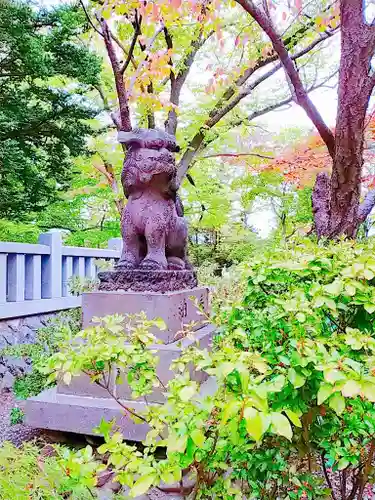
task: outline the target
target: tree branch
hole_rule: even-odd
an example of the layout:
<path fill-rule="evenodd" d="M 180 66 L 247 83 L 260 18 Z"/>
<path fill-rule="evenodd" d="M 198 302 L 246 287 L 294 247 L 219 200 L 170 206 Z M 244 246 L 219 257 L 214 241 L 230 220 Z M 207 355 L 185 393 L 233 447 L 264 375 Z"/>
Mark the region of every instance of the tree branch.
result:
<path fill-rule="evenodd" d="M 252 156 L 265 159 L 269 159 L 271 160 L 276 159 L 272 156 L 269 156 L 256 153 L 252 153 L 251 152 L 247 153 L 222 153 L 214 154 L 203 156 L 199 159 L 205 159 L 219 157 L 235 157 L 235 158 L 239 157 L 248 156 Z"/>
<path fill-rule="evenodd" d="M 129 50 L 127 54 L 127 57 L 125 62 L 121 69 L 121 73 L 124 74 L 129 65 L 132 60 L 135 48 L 138 38 L 141 33 L 141 29 L 140 28 L 141 24 L 141 20 L 138 21 L 137 15 L 137 11 L 135 14 L 136 18 L 134 25 L 134 33 L 132 41 Z"/>
<path fill-rule="evenodd" d="M 211 111 L 210 116 L 215 114 L 225 103 L 234 96 L 238 88 L 242 86 L 258 70 L 273 62 L 277 61 L 278 57 L 277 53 L 273 51 L 273 53 L 265 57 L 261 57 L 252 63 L 236 81 L 227 89 Z M 321 35 L 305 48 L 301 50 L 293 56 L 291 56 L 293 60 L 303 56 L 309 52 L 318 45 L 338 32 L 339 28 L 338 27 L 333 30 L 327 31 Z M 300 39 L 296 39 L 298 32 L 292 36 L 286 37 L 283 43 L 290 50 L 296 46 L 299 40 Z M 301 36 L 305 34 L 310 26 L 305 26 L 299 30 Z"/>
<path fill-rule="evenodd" d="M 267 35 L 271 41 L 273 48 L 278 55 L 286 73 L 293 87 L 295 94 L 296 102 L 302 107 L 317 129 L 322 138 L 325 143 L 332 158 L 334 158 L 335 152 L 335 142 L 333 133 L 326 124 L 315 106 L 309 97 L 303 85 L 297 70 L 285 46 L 283 41 L 274 28 L 269 18 L 259 9 L 255 5 L 252 0 L 236 0 L 255 20 Z"/>
<path fill-rule="evenodd" d="M 145 48 L 145 51 L 146 55 L 142 62 L 139 64 L 137 69 L 131 79 L 129 87 L 129 95 L 134 87 L 134 86 L 138 77 L 146 64 L 147 64 L 149 57 L 148 51 L 151 49 L 155 41 L 158 36 L 164 29 L 164 25 L 162 24 L 156 31 L 154 35 L 149 42 Z"/>
<path fill-rule="evenodd" d="M 375 190 L 370 190 L 366 195 L 363 202 L 359 205 L 357 218 L 358 220 L 358 224 L 359 224 L 363 223 L 371 212 L 375 205 Z"/>
<path fill-rule="evenodd" d="M 110 31 L 107 23 L 103 17 L 100 21 L 104 38 L 104 40 L 108 56 L 110 60 L 115 81 L 120 113 L 120 130 L 124 131 L 128 131 L 132 130 L 130 116 L 130 112 L 128 104 L 128 99 L 123 78 L 120 67 L 112 42 L 113 37 Z"/>
<path fill-rule="evenodd" d="M 214 109 L 209 113 L 209 116 L 205 123 L 189 143 L 183 155 L 178 167 L 178 179 L 180 183 L 191 165 L 194 159 L 203 144 L 207 130 L 212 128 L 244 98 L 248 96 L 255 88 L 267 78 L 271 76 L 282 67 L 280 63 L 266 73 L 261 76 L 250 85 L 242 90 L 229 103 L 225 104 L 219 110 L 216 105 Z M 288 104 L 293 100 L 293 95 L 279 102 L 265 107 L 252 113 L 247 119 L 249 121 Z M 291 56 L 294 61 L 305 55 L 330 36 L 320 37 L 303 49 Z M 336 71 L 321 83 L 311 86 L 306 92 L 310 92 L 322 86 L 332 78 Z M 243 119 L 231 123 L 232 127 L 242 125 Z M 216 114 L 212 114 L 215 109 Z M 223 102 L 223 97 L 220 101 Z"/>
<path fill-rule="evenodd" d="M 104 37 L 103 33 L 95 26 L 92 20 L 89 15 L 85 6 L 83 0 L 79 0 L 79 2 L 84 12 L 88 22 L 94 30 L 96 32 L 102 37 Z"/>
<path fill-rule="evenodd" d="M 194 38 L 181 64 L 181 68 L 176 75 L 171 71 L 170 79 L 171 83 L 170 101 L 176 108 L 179 104 L 181 92 L 187 78 L 196 56 L 198 52 L 208 40 L 214 32 L 212 31 L 205 37 L 202 36 L 202 31 L 200 31 L 198 37 Z M 177 113 L 175 108 L 173 108 L 169 111 L 167 119 L 165 122 L 165 131 L 173 135 L 175 135 L 177 128 Z M 166 39 L 168 48 L 173 48 L 173 42 L 170 36 Z"/>

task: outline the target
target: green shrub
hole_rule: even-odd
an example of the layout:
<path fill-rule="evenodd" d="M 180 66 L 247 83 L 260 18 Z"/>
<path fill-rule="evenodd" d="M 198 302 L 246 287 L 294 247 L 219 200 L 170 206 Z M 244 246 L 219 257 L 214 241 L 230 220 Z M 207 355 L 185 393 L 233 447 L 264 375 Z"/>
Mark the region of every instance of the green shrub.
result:
<path fill-rule="evenodd" d="M 36 226 L 32 224 L 25 224 L 25 223 L 9 221 L 1 218 L 0 223 L 0 241 L 7 241 L 25 243 L 37 243 L 41 230 Z"/>
<path fill-rule="evenodd" d="M 39 394 L 51 384 L 47 384 L 46 377 L 42 374 L 36 369 L 32 369 L 34 370 L 29 374 L 25 374 L 24 376 L 18 377 L 16 379 L 13 386 L 13 392 L 16 398 L 24 400 L 28 398 Z"/>
<path fill-rule="evenodd" d="M 191 498 L 234 500 L 251 499 L 363 499 L 367 488 L 375 479 L 372 465 L 375 452 L 375 337 L 374 325 L 375 299 L 375 248 L 373 240 L 363 244 L 342 241 L 324 246 L 307 241 L 276 252 L 267 252 L 252 261 L 246 268 L 247 283 L 242 302 L 225 313 L 219 335 L 211 352 L 196 346 L 185 351 L 172 365 L 175 375 L 166 388 L 166 404 L 148 405 L 145 413 L 140 415 L 120 401 L 123 410 L 138 421 L 147 421 L 150 427 L 143 452 L 129 446 L 111 424 L 102 422 L 99 430 L 107 441 L 98 451 L 107 454 L 120 483 L 130 487 L 131 496 L 141 495 L 153 484 L 178 482 L 187 468 L 196 481 Z M 101 320 L 98 326 L 88 329 L 77 338 L 77 342 L 65 341 L 58 352 L 49 359 L 47 370 L 53 379 L 61 375 L 68 384 L 72 377 L 83 371 L 95 382 L 109 389 L 108 380 L 113 365 L 120 365 L 136 397 L 148 395 L 160 382 L 156 375 L 156 362 L 149 349 L 156 339 L 147 332 L 152 323 L 141 317 L 135 325 L 128 319 L 115 315 Z M 216 385 L 208 395 L 200 384 L 191 378 L 192 366 L 209 374 Z M 166 459 L 156 458 L 155 451 L 160 445 L 167 448 Z M 332 492 L 332 484 L 339 484 L 340 491 Z"/>
<path fill-rule="evenodd" d="M 71 310 L 62 312 L 49 320 L 46 326 L 38 329 L 35 344 L 22 344 L 6 347 L 0 351 L 0 356 L 13 356 L 19 358 L 29 358 L 32 362 L 32 372 L 16 378 L 13 388 L 16 398 L 21 399 L 25 399 L 37 395 L 47 387 L 51 385 L 47 383 L 47 377 L 38 370 L 39 365 L 44 363 L 46 359 L 58 350 L 59 346 L 63 339 L 75 336 L 81 328 L 81 309 L 73 309 Z"/>
<path fill-rule="evenodd" d="M 10 421 L 11 425 L 14 425 L 22 423 L 24 418 L 24 412 L 20 409 L 21 408 L 15 407 L 11 409 L 10 416 Z"/>
<path fill-rule="evenodd" d="M 72 451 L 67 448 L 58 446 L 48 447 L 48 453 L 44 453 L 39 447 L 31 443 L 24 443 L 19 449 L 6 441 L 0 448 L 0 500 L 53 500 L 57 499 L 86 500 L 99 497 L 95 494 L 94 487 L 96 483 L 96 474 L 101 464 L 93 460 L 92 450 L 89 446 L 82 450 Z"/>
<path fill-rule="evenodd" d="M 77 296 L 83 294 L 81 293 L 97 290 L 99 282 L 97 279 L 84 278 L 84 279 L 78 276 L 73 276 L 68 283 L 68 287 L 71 294 Z"/>

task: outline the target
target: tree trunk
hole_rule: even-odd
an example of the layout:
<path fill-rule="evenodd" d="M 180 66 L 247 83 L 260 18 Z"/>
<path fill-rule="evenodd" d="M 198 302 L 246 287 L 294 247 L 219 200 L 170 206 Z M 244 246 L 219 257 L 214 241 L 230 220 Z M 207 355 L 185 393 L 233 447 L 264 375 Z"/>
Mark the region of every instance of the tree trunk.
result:
<path fill-rule="evenodd" d="M 341 12 L 341 53 L 338 95 L 338 107 L 335 134 L 335 148 L 333 158 L 332 173 L 329 184 L 327 176 L 322 175 L 318 176 L 313 195 L 313 205 L 316 230 L 318 237 L 336 238 L 342 235 L 355 238 L 359 226 L 372 209 L 373 205 L 364 207 L 360 204 L 360 191 L 363 161 L 365 121 L 369 101 L 374 85 L 374 76 L 370 74 L 375 45 L 375 28 L 365 22 L 363 6 L 359 0 L 341 0 L 340 8 Z"/>
<path fill-rule="evenodd" d="M 373 86 L 369 75 L 370 63 L 374 48 L 374 28 L 366 24 L 358 1 L 343 0 L 341 8 L 342 31 L 341 36 L 341 53 L 338 98 L 338 107 L 335 136 L 335 152 L 330 187 L 330 227 L 328 233 L 331 238 L 343 234 L 351 237 L 355 236 L 359 225 L 358 214 L 360 199 L 360 188 L 363 163 L 363 154 L 365 119 L 369 101 Z"/>

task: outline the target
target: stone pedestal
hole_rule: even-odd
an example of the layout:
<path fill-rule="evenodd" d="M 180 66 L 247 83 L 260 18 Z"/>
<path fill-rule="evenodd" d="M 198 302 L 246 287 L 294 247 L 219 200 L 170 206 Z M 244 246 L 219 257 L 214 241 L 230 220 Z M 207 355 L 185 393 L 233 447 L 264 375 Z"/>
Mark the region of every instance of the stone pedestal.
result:
<path fill-rule="evenodd" d="M 200 309 L 208 313 L 208 289 L 204 287 L 198 287 L 191 289 L 164 293 L 146 292 L 141 293 L 137 292 L 115 291 L 105 292 L 101 291 L 97 292 L 84 293 L 82 297 L 83 327 L 89 326 L 93 317 L 101 317 L 114 314 L 136 314 L 143 311 L 149 320 L 159 318 L 163 319 L 167 327 L 165 331 L 161 331 L 156 328 L 151 332 L 164 343 L 168 344 L 174 342 L 178 334 L 182 329 L 184 325 L 194 323 L 194 330 L 201 328 L 205 318 L 200 314 Z"/>
<path fill-rule="evenodd" d="M 181 355 L 181 350 L 190 346 L 194 341 L 187 338 L 179 338 L 179 333 L 186 324 L 194 324 L 195 338 L 203 348 L 210 348 L 214 327 L 204 322 L 205 317 L 200 314 L 196 304 L 208 313 L 208 288 L 198 287 L 194 289 L 163 293 L 146 293 L 119 291 L 84 293 L 82 300 L 84 328 L 91 324 L 92 318 L 115 314 L 133 314 L 144 311 L 149 319 L 162 318 L 168 328 L 164 331 L 156 330 L 152 332 L 163 342 L 150 347 L 159 358 L 157 373 L 162 383 L 166 385 L 173 375 L 169 368 L 172 362 Z M 33 427 L 87 434 L 93 434 L 93 428 L 99 425 L 102 418 L 109 420 L 115 418 L 126 439 L 138 441 L 143 440 L 148 430 L 148 426 L 144 424 L 135 424 L 121 409 L 113 399 L 108 397 L 108 392 L 92 383 L 87 376 L 74 377 L 69 387 L 61 383 L 57 387 L 46 391 L 35 397 L 30 398 L 26 404 L 26 424 Z M 127 384 L 116 385 L 117 370 L 113 371 L 111 379 L 111 390 L 129 407 L 141 412 L 146 403 L 140 399 L 136 401 L 131 399 L 131 391 Z M 146 398 L 149 403 L 161 404 L 164 400 L 162 389 L 158 389 Z M 200 372 L 191 372 L 193 380 L 204 382 L 207 378 L 207 374 Z"/>

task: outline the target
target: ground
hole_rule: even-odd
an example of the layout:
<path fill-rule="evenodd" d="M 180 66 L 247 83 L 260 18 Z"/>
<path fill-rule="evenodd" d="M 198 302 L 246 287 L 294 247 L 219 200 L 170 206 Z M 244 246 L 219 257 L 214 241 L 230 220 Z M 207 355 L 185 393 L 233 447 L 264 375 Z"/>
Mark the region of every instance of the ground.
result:
<path fill-rule="evenodd" d="M 22 424 L 11 425 L 10 420 L 11 409 L 16 406 L 22 408 L 22 401 L 16 401 L 12 393 L 3 391 L 0 394 L 0 447 L 4 441 L 9 441 L 18 447 L 25 441 L 29 441 L 38 438 L 42 439 L 47 442 L 64 442 L 73 444 L 72 439 L 72 435 L 58 432 L 45 432 L 41 430 L 32 428 Z M 183 498 L 177 495 L 168 495 L 153 488 L 148 494 L 138 498 L 138 500 L 179 500 Z M 102 489 L 98 498 L 101 500 L 109 500 L 113 497 L 110 485 L 106 484 Z M 75 436 L 79 440 L 85 438 Z M 79 445 L 83 443 L 75 443 Z"/>
<path fill-rule="evenodd" d="M 0 395 L 0 445 L 5 441 L 9 441 L 17 446 L 21 445 L 23 441 L 28 441 L 41 436 L 42 432 L 39 430 L 28 427 L 22 424 L 11 425 L 10 420 L 10 413 L 13 407 L 16 405 L 15 400 L 12 394 L 8 392 L 2 392 Z M 18 401 L 17 406 L 22 406 Z"/>

